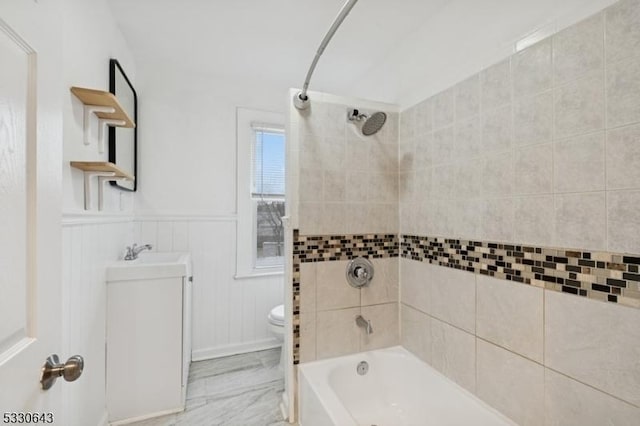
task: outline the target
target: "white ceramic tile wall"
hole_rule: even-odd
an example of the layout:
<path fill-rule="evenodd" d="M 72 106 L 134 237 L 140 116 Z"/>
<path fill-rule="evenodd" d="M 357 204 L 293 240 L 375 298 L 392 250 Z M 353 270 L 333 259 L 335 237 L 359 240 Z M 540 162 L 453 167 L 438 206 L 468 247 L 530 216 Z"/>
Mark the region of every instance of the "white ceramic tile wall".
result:
<path fill-rule="evenodd" d="M 343 98 L 321 93 L 309 93 L 312 100 L 310 109 L 302 112 L 290 107 L 289 137 L 288 188 L 289 211 L 294 228 L 298 228 L 301 235 L 398 233 L 398 115 L 396 106 L 363 100 Z M 301 264 L 300 291 L 300 361 L 304 362 L 398 344 L 398 258 L 374 259 L 375 276 L 370 286 L 359 290 L 349 287 L 345 277 L 346 261 L 332 261 Z M 359 109 L 364 112 L 383 111 L 387 113 L 387 122 L 378 134 L 368 137 L 363 136 L 357 126 L 347 120 L 348 107 Z M 355 325 L 355 317 L 360 314 L 372 321 L 374 333 L 368 336 Z"/>
<path fill-rule="evenodd" d="M 375 272 L 374 278 L 368 286 L 361 289 L 355 289 L 348 284 L 345 274 L 348 261 L 332 261 L 308 263 L 302 263 L 300 271 L 300 322 L 301 328 L 300 361 L 305 362 L 357 352 L 391 346 L 399 344 L 398 285 L 398 258 L 372 259 Z M 356 327 L 355 318 L 358 314 L 371 321 L 374 332 L 368 337 L 362 328 Z"/>
<path fill-rule="evenodd" d="M 400 232 L 410 234 L 640 253 L 639 239 L 631 237 L 640 231 L 639 128 L 640 116 L 640 0 L 622 0 L 609 8 L 545 40 L 401 113 L 400 122 Z M 640 335 L 634 325 L 640 323 L 639 310 L 467 273 L 470 286 L 460 287 L 464 272 L 405 259 L 400 260 L 401 302 L 401 342 L 405 347 L 522 425 L 635 425 L 640 415 Z M 448 310 L 471 315 L 446 315 L 437 299 L 455 304 Z M 447 125 L 455 129 L 452 141 Z M 443 330 L 458 336 L 455 342 Z"/>
<path fill-rule="evenodd" d="M 477 284 L 477 291 L 476 306 L 477 312 L 476 319 L 477 335 L 538 362 L 543 362 L 543 290 L 536 287 L 524 285 L 514 285 L 514 283 L 485 276 L 479 275 L 474 277 Z"/>
<path fill-rule="evenodd" d="M 431 322 L 431 365 L 439 371 L 467 390 L 474 392 L 476 387 L 476 344 L 474 336 L 445 322 L 433 318 Z"/>
<path fill-rule="evenodd" d="M 522 426 L 535 426 L 543 424 L 544 420 L 544 367 L 525 358 L 480 339 L 477 339 L 477 389 L 476 394 L 482 399 Z"/>
<path fill-rule="evenodd" d="M 640 368 L 638 362 L 640 358 L 640 330 L 637 326 L 640 322 L 640 310 L 626 307 L 602 303 L 592 300 L 580 298 L 560 297 L 565 295 L 550 292 L 545 295 L 545 363 L 548 367 L 635 405 L 640 407 Z"/>
<path fill-rule="evenodd" d="M 368 101 L 338 98 L 321 94 L 311 94 L 312 102 L 310 109 L 302 112 L 291 107 L 289 132 L 290 152 L 290 165 L 290 186 L 300 189 L 290 191 L 291 211 L 294 227 L 298 226 L 301 235 L 326 234 L 396 233 L 398 229 L 398 186 L 397 139 L 398 117 L 396 106 L 372 103 Z M 347 120 L 347 111 L 349 107 L 370 113 L 377 110 L 387 112 L 387 122 L 378 134 L 368 137 L 363 136 L 357 126 Z"/>
<path fill-rule="evenodd" d="M 400 118 L 399 168 L 401 185 L 399 194 L 401 233 L 640 253 L 640 240 L 627 238 L 640 230 L 638 197 L 640 161 L 637 148 L 640 144 L 640 51 L 638 47 L 640 20 L 640 1 L 623 0 L 606 9 L 548 38 L 402 112 Z"/>
<path fill-rule="evenodd" d="M 640 369 L 637 361 L 640 357 L 640 335 L 635 325 L 640 324 L 640 310 L 560 293 L 407 259 L 400 259 L 400 305 L 401 345 L 520 424 L 525 425 L 634 425 L 640 417 Z M 475 313 L 463 329 L 458 317 L 444 317 L 433 302 L 434 287 L 442 298 L 452 300 L 458 312 L 465 311 Z M 462 279 L 461 274 L 466 274 L 474 291 L 470 293 L 451 284 Z"/>
<path fill-rule="evenodd" d="M 545 422 L 546 426 L 599 426 L 607 424 L 612 425 L 635 425 L 638 421 L 638 409 L 613 397 L 549 369 L 545 369 L 545 410 L 547 414 Z"/>
<path fill-rule="evenodd" d="M 135 218 L 134 240 L 139 243 L 150 243 L 159 252 L 188 251 L 192 255 L 194 279 L 193 312 L 193 359 L 202 359 L 273 347 L 278 344 L 268 330 L 267 316 L 272 308 L 284 303 L 284 279 L 282 275 L 245 279 L 235 279 L 236 233 L 236 221 L 234 217 L 171 217 Z"/>
<path fill-rule="evenodd" d="M 105 416 L 105 373 L 106 363 L 105 356 L 106 324 L 106 266 L 110 263 L 122 258 L 124 246 L 130 243 L 133 225 L 132 219 L 101 219 L 91 223 L 64 220 L 62 230 L 62 260 L 63 340 L 63 352 L 59 356 L 66 357 L 76 354 L 82 355 L 86 363 L 86 367 L 81 378 L 71 386 L 62 386 L 58 389 L 64 393 L 64 400 L 69 418 L 65 424 L 77 426 L 86 425 L 98 425 Z"/>

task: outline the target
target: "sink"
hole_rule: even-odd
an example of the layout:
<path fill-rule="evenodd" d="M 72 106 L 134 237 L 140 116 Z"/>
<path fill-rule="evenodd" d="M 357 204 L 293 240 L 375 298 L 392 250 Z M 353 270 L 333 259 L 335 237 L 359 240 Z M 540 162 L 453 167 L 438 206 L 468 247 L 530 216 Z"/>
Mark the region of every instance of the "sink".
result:
<path fill-rule="evenodd" d="M 189 253 L 181 252 L 144 252 L 139 254 L 136 260 L 127 261 L 123 260 L 115 262 L 107 267 L 107 282 L 135 280 L 142 280 L 162 278 L 181 277 L 185 276 L 189 277 L 192 275 L 191 258 Z"/>
<path fill-rule="evenodd" d="M 192 351 L 192 312 L 193 288 L 190 253 L 145 251 L 139 254 L 137 259 L 130 261 L 120 260 L 107 266 L 106 305 L 106 403 L 110 424 L 130 423 L 133 419 L 148 418 L 163 413 L 183 411 L 186 405 L 187 381 Z"/>
<path fill-rule="evenodd" d="M 183 263 L 185 256 L 189 257 L 189 253 L 175 252 L 150 252 L 146 251 L 139 254 L 137 259 L 130 261 L 124 261 L 125 263 L 142 264 L 151 264 L 174 263 Z"/>

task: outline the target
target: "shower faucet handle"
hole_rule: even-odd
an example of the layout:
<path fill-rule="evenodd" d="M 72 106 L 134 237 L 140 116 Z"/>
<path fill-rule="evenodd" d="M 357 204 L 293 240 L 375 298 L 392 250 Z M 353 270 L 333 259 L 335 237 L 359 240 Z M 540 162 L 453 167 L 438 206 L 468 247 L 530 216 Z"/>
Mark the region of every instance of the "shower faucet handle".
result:
<path fill-rule="evenodd" d="M 351 260 L 347 265 L 346 276 L 348 284 L 355 288 L 360 288 L 369 284 L 372 280 L 374 276 L 374 268 L 372 263 L 367 259 L 362 257 L 358 257 Z"/>
<path fill-rule="evenodd" d="M 361 266 L 357 266 L 354 270 L 354 275 L 359 279 L 366 279 L 368 278 L 368 274 L 367 270 L 363 267 Z"/>

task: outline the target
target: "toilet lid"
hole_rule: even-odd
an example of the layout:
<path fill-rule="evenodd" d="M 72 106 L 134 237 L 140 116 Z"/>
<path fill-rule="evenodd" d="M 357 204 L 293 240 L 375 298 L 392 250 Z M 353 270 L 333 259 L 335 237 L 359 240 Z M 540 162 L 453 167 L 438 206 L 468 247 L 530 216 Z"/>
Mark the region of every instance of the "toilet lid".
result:
<path fill-rule="evenodd" d="M 271 310 L 269 315 L 269 319 L 272 323 L 279 324 L 284 324 L 284 305 L 278 305 Z"/>

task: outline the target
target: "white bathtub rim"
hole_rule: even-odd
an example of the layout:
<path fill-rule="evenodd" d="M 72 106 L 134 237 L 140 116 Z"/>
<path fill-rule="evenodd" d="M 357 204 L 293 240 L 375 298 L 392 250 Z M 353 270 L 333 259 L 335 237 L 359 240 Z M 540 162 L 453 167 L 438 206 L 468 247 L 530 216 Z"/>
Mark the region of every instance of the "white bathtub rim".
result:
<path fill-rule="evenodd" d="M 353 426 L 357 426 L 357 422 L 331 387 L 328 380 L 323 381 L 309 380 L 307 375 L 305 375 L 304 370 L 312 369 L 309 373 L 313 375 L 315 370 L 333 362 L 338 359 L 351 356 L 350 355 L 337 357 L 319 361 L 315 361 L 299 365 L 298 372 L 298 392 L 305 384 L 311 388 L 314 394 L 316 399 L 335 425 Z M 304 426 L 302 422 L 302 407 L 299 407 L 300 417 L 299 415 L 300 426 Z M 302 398 L 298 394 L 298 400 L 301 405 Z"/>
<path fill-rule="evenodd" d="M 519 425 L 504 414 L 488 404 L 473 393 L 460 385 L 400 345 L 390 347 L 319 360 L 300 364 L 298 370 L 298 382 L 301 383 L 305 374 L 304 379 L 317 395 L 322 395 L 322 397 L 318 396 L 318 400 L 335 424 L 347 426 L 358 426 L 356 421 L 331 387 L 328 380 L 320 382 L 316 380 L 307 380 L 305 373 L 314 375 L 317 371 L 323 369 L 328 365 L 335 363 L 338 359 L 342 362 L 353 362 L 355 366 L 357 362 L 361 361 L 363 356 L 367 356 L 371 353 L 386 353 L 407 356 L 419 362 L 434 372 L 437 376 L 454 385 L 462 393 L 476 402 L 489 412 L 501 419 L 506 423 L 515 426 Z"/>
<path fill-rule="evenodd" d="M 300 364 L 298 370 L 298 383 L 302 384 L 303 379 L 314 392 L 317 400 L 331 419 L 335 425 L 346 426 L 357 426 L 358 423 L 331 386 L 327 376 L 323 373 L 327 366 L 334 365 L 338 361 L 341 365 L 345 363 L 354 365 L 363 360 L 370 362 L 373 353 L 381 354 L 388 353 L 388 354 L 413 355 L 400 345 L 391 347 L 339 356 Z M 326 380 L 317 380 L 318 375 L 326 378 Z M 314 379 L 308 379 L 309 374 Z"/>

